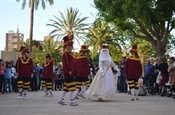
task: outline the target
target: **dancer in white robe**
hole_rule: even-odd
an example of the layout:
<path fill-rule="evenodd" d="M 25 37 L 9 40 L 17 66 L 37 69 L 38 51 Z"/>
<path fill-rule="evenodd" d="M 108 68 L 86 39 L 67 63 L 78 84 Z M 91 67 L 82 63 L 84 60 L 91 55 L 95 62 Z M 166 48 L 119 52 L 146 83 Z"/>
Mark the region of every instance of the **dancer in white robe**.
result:
<path fill-rule="evenodd" d="M 112 69 L 113 66 L 114 70 L 116 70 L 118 75 L 120 75 L 120 71 L 118 67 L 116 66 L 111 57 L 109 54 L 108 45 L 106 44 L 102 44 L 102 48 L 99 58 L 99 69 L 94 78 L 91 84 L 87 90 L 87 94 L 89 94 L 98 98 L 98 101 L 103 101 L 104 98 L 109 98 L 113 97 L 113 96 L 116 92 L 116 87 L 117 89 L 116 83 Z"/>

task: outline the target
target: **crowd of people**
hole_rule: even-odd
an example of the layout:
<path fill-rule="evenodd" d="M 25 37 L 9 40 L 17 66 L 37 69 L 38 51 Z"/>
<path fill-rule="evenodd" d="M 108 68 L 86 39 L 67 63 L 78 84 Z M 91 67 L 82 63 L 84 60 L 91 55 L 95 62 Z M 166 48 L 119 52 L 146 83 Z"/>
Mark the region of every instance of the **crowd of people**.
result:
<path fill-rule="evenodd" d="M 80 104 L 76 100 L 80 98 L 85 98 L 84 94 L 86 94 L 97 97 L 98 101 L 103 101 L 107 98 L 112 98 L 116 92 L 121 93 L 128 93 L 131 97 L 131 101 L 138 100 L 140 95 L 146 95 L 149 93 L 153 95 L 157 94 L 161 96 L 165 96 L 171 97 L 175 100 L 175 57 L 170 57 L 167 62 L 164 57 L 157 57 L 156 59 L 148 58 L 143 67 L 138 54 L 137 45 L 133 45 L 130 51 L 131 56 L 127 57 L 123 57 L 123 60 L 115 64 L 109 53 L 108 44 L 102 44 L 102 48 L 100 52 L 99 59 L 99 63 L 97 67 L 92 66 L 89 62 L 87 55 L 88 55 L 88 47 L 84 44 L 80 48 L 78 56 L 75 57 L 72 52 L 73 46 L 73 42 L 71 38 L 66 35 L 63 39 L 64 43 L 63 47 L 62 62 L 55 65 L 50 54 L 46 54 L 45 59 L 42 65 L 37 65 L 32 59 L 28 48 L 23 46 L 20 47 L 21 55 L 17 60 L 15 65 L 13 60 L 4 62 L 4 60 L 0 59 L 0 95 L 6 94 L 10 94 L 13 92 L 18 93 L 18 99 L 27 99 L 27 95 L 28 91 L 36 91 L 41 90 L 45 92 L 44 97 L 53 97 L 53 90 L 57 91 L 58 90 L 62 92 L 57 102 L 62 105 L 68 105 L 64 100 L 65 96 L 69 93 L 70 101 L 70 106 L 76 106 Z"/>

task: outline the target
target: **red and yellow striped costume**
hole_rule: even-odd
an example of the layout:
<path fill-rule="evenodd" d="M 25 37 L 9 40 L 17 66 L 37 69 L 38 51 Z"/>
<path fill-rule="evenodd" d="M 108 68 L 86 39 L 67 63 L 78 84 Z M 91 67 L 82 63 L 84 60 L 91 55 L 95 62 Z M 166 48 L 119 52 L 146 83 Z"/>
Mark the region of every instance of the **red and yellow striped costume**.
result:
<path fill-rule="evenodd" d="M 26 57 L 26 59 L 25 59 L 21 56 L 20 56 L 17 61 L 16 66 L 16 72 L 18 73 L 18 77 L 17 86 L 18 88 L 22 88 L 26 90 L 30 88 L 30 82 L 31 76 L 33 73 L 33 62 L 31 58 L 30 57 Z"/>
<path fill-rule="evenodd" d="M 54 64 L 52 60 L 47 61 L 47 59 L 44 63 L 43 70 L 42 69 L 42 74 L 41 79 L 42 77 L 41 85 L 42 87 L 46 87 L 49 91 L 50 88 L 51 90 L 53 86 L 52 83 L 52 79 L 54 76 L 53 68 Z"/>

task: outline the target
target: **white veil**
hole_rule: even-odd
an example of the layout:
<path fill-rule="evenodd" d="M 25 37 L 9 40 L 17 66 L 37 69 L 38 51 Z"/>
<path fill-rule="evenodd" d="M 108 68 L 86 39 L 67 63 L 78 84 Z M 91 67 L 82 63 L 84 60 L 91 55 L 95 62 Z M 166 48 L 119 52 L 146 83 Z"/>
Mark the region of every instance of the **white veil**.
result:
<path fill-rule="evenodd" d="M 109 54 L 109 50 L 107 48 L 103 48 L 100 53 L 99 60 L 100 61 L 111 61 L 111 56 Z"/>

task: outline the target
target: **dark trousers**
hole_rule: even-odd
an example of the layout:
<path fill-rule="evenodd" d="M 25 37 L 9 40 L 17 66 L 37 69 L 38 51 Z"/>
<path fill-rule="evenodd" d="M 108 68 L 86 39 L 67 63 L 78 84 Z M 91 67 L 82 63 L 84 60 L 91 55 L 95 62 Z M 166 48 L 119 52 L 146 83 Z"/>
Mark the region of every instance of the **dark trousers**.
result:
<path fill-rule="evenodd" d="M 63 87 L 63 81 L 61 80 L 57 80 L 56 78 L 55 83 L 55 89 L 59 88 L 57 89 L 61 90 Z"/>
<path fill-rule="evenodd" d="M 148 85 L 148 83 L 151 78 L 153 74 L 146 74 L 143 78 L 143 82 L 147 87 Z"/>
<path fill-rule="evenodd" d="M 3 88 L 4 80 L 4 75 L 0 75 L 0 92 L 3 92 Z"/>
<path fill-rule="evenodd" d="M 37 81 L 37 76 L 35 74 L 31 80 L 30 86 L 32 91 L 37 91 L 38 90 Z"/>
<path fill-rule="evenodd" d="M 126 78 L 124 74 L 122 72 L 120 76 L 118 79 L 118 88 L 119 86 L 118 90 L 121 92 L 125 92 L 126 94 L 127 90 L 127 87 Z"/>
<path fill-rule="evenodd" d="M 38 83 L 37 81 L 38 85 L 37 86 L 39 91 L 41 88 L 41 77 L 39 75 L 38 79 Z"/>
<path fill-rule="evenodd" d="M 13 77 L 12 78 L 12 89 L 14 92 L 18 92 L 17 83 L 17 79 Z"/>
<path fill-rule="evenodd" d="M 11 84 L 12 79 L 10 78 L 5 78 L 4 85 L 5 83 L 5 91 L 6 93 L 11 92 L 12 92 L 12 91 L 11 87 L 12 89 Z"/>

